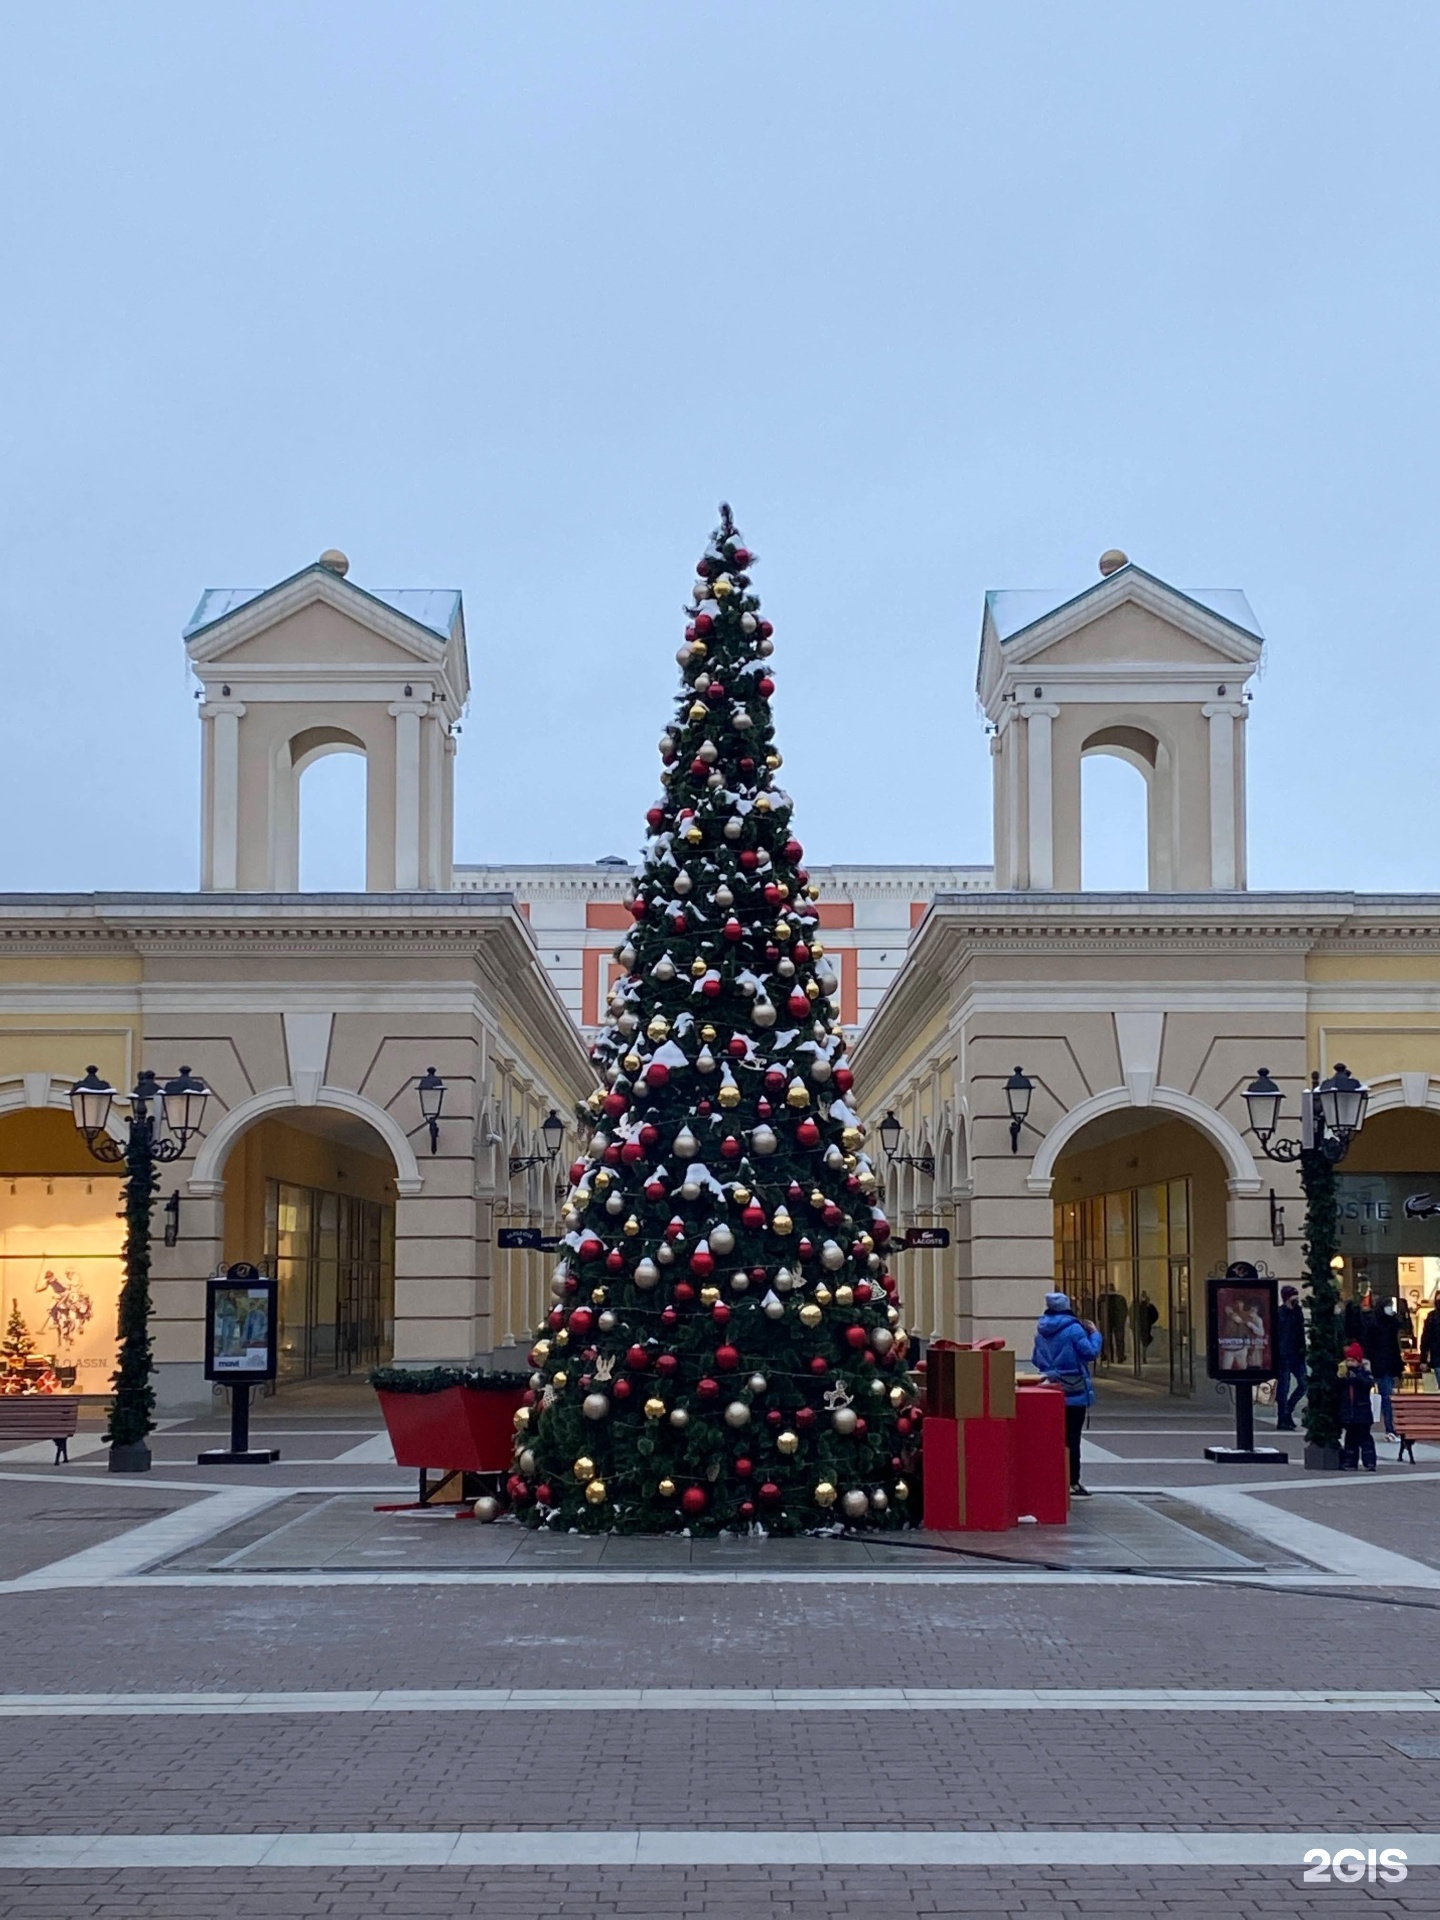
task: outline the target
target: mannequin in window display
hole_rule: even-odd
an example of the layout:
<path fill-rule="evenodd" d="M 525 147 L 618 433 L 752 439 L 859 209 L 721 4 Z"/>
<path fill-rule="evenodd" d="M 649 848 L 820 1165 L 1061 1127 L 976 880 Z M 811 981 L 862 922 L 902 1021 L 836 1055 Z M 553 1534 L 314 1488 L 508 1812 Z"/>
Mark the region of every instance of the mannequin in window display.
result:
<path fill-rule="evenodd" d="M 1419 1349 L 1422 1366 L 1431 1370 L 1435 1375 L 1437 1388 L 1440 1388 L 1440 1312 L 1435 1311 L 1440 1297 L 1440 1289 L 1436 1296 L 1432 1297 L 1420 1336 Z"/>

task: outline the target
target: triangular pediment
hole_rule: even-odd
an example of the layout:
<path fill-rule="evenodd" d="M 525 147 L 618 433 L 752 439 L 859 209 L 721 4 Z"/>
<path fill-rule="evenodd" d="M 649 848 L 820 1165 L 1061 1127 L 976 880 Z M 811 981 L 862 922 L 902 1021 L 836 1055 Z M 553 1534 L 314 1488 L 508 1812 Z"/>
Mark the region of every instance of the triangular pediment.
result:
<path fill-rule="evenodd" d="M 211 589 L 204 595 L 186 631 L 185 645 L 194 668 L 206 681 L 223 672 L 235 678 L 275 668 L 291 675 L 312 668 L 322 675 L 423 672 L 440 682 L 447 702 L 458 714 L 469 693 L 462 603 L 458 593 L 441 590 L 397 590 L 381 596 L 358 587 L 323 565 L 315 565 L 266 590 Z"/>
<path fill-rule="evenodd" d="M 1027 680 L 1042 670 L 1046 676 L 1114 675 L 1126 672 L 1169 680 L 1202 679 L 1221 672 L 1242 682 L 1260 661 L 1264 639 L 1243 594 L 1236 590 L 1182 591 L 1130 564 L 1070 598 L 1031 591 L 987 594 L 976 689 L 991 718 L 1019 675 Z"/>

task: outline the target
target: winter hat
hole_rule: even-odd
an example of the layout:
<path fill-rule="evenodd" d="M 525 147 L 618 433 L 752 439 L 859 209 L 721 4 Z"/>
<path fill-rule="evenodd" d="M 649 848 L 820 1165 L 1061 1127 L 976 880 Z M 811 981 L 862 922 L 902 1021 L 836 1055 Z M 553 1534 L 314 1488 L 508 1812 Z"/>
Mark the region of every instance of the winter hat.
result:
<path fill-rule="evenodd" d="M 1362 1361 L 1364 1357 L 1364 1350 L 1359 1342 L 1350 1342 L 1345 1349 L 1345 1358 L 1350 1361 Z"/>
<path fill-rule="evenodd" d="M 1071 1310 L 1071 1302 L 1068 1294 L 1061 1292 L 1050 1292 L 1045 1295 L 1045 1308 L 1047 1312 L 1067 1312 Z"/>
<path fill-rule="evenodd" d="M 1287 1285 L 1281 1287 L 1281 1298 L 1293 1298 L 1298 1297 L 1298 1291 L 1296 1287 L 1292 1285 Z"/>

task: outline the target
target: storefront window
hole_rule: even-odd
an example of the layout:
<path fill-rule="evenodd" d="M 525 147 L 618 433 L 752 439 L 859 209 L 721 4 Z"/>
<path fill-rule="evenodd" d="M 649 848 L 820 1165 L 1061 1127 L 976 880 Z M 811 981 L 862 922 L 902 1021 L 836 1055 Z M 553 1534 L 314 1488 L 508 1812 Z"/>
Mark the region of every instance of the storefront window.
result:
<path fill-rule="evenodd" d="M 271 1180 L 266 1185 L 266 1267 L 278 1281 L 278 1344 L 280 1376 L 289 1378 L 351 1371 L 389 1358 L 393 1336 L 394 1262 L 394 1208 L 348 1195 Z"/>
<path fill-rule="evenodd" d="M 116 1363 L 116 1317 L 122 1270 L 123 1223 L 117 1217 L 118 1184 L 113 1178 L 60 1175 L 0 1177 L 0 1329 L 8 1328 L 15 1313 L 33 1342 L 34 1359 L 47 1362 L 59 1372 L 62 1382 L 85 1392 L 104 1392 Z"/>
<path fill-rule="evenodd" d="M 1193 1391 L 1193 1341 L 1190 1290 L 1190 1196 L 1188 1180 L 1180 1179 L 1056 1204 L 1054 1221 L 1056 1280 L 1070 1295 L 1078 1313 L 1096 1322 L 1104 1339 L 1100 1368 L 1167 1385 L 1173 1393 Z"/>

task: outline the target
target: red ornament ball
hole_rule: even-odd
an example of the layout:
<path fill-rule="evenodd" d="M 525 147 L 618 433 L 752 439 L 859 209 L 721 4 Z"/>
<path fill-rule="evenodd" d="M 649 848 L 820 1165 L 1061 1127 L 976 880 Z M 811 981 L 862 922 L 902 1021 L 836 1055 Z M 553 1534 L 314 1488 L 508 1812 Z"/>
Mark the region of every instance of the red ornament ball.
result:
<path fill-rule="evenodd" d="M 649 809 L 646 816 L 648 824 L 653 831 L 658 831 L 664 820 L 664 809 L 658 805 Z"/>
<path fill-rule="evenodd" d="M 731 1308 L 725 1302 L 721 1301 L 715 1303 L 712 1309 L 712 1320 L 718 1325 L 725 1326 L 731 1318 Z"/>
<path fill-rule="evenodd" d="M 816 1355 L 810 1360 L 809 1365 L 810 1370 L 813 1374 L 822 1375 L 828 1371 L 828 1362 L 824 1356 Z"/>
<path fill-rule="evenodd" d="M 797 865 L 803 857 L 803 845 L 792 837 L 786 843 L 783 849 L 783 857 L 792 864 Z"/>
<path fill-rule="evenodd" d="M 701 613 L 695 618 L 694 625 L 696 636 L 702 638 L 708 636 L 713 629 L 714 623 L 713 617 L 706 613 Z"/>
<path fill-rule="evenodd" d="M 718 997 L 722 991 L 723 983 L 718 975 L 710 974 L 705 977 L 701 984 L 701 996 L 713 999 Z"/>
<path fill-rule="evenodd" d="M 743 870 L 749 872 L 755 869 L 758 863 L 758 855 L 754 849 L 746 848 L 741 851 L 738 857 L 738 863 Z"/>
<path fill-rule="evenodd" d="M 603 1103 L 603 1111 L 607 1117 L 614 1119 L 624 1114 L 629 1104 L 628 1097 L 624 1093 L 613 1090 L 605 1096 Z"/>
<path fill-rule="evenodd" d="M 736 1370 L 740 1364 L 740 1353 L 734 1346 L 727 1344 L 717 1349 L 714 1356 L 714 1365 L 718 1371 L 727 1372 Z"/>
<path fill-rule="evenodd" d="M 770 1505 L 778 1504 L 782 1498 L 781 1489 L 773 1482 L 767 1481 L 762 1483 L 758 1491 L 760 1500 L 763 1504 Z"/>
<path fill-rule="evenodd" d="M 587 1234 L 582 1238 L 578 1251 L 579 1258 L 583 1261 L 598 1259 L 604 1251 L 601 1241 L 592 1234 Z"/>
<path fill-rule="evenodd" d="M 626 1362 L 629 1367 L 635 1370 L 645 1370 L 648 1366 L 650 1357 L 645 1347 L 637 1343 L 629 1348 L 626 1357 Z"/>
<path fill-rule="evenodd" d="M 657 1373 L 670 1378 L 676 1373 L 679 1365 L 678 1357 L 670 1352 L 659 1355 L 655 1363 Z"/>
<path fill-rule="evenodd" d="M 656 1176 L 647 1182 L 644 1189 L 646 1198 L 653 1202 L 657 1202 L 665 1198 L 666 1190 L 664 1182 Z"/>
<path fill-rule="evenodd" d="M 736 1159 L 740 1157 L 742 1150 L 741 1144 L 735 1136 L 729 1135 L 722 1141 L 721 1148 L 722 1157 L 728 1159 Z"/>
<path fill-rule="evenodd" d="M 621 1148 L 621 1161 L 623 1165 L 636 1165 L 644 1158 L 644 1152 L 637 1140 L 625 1141 Z"/>
<path fill-rule="evenodd" d="M 715 1265 L 714 1257 L 706 1247 L 699 1247 L 691 1255 L 689 1264 L 691 1271 L 701 1278 L 705 1278 L 713 1273 Z"/>
<path fill-rule="evenodd" d="M 778 1094 L 784 1091 L 787 1083 L 786 1073 L 778 1067 L 772 1067 L 764 1074 L 764 1084 L 767 1092 Z"/>
<path fill-rule="evenodd" d="M 741 1457 L 735 1461 L 735 1471 L 738 1477 L 747 1478 L 753 1473 L 753 1462 L 747 1457 Z"/>
<path fill-rule="evenodd" d="M 742 1520 L 749 1521 L 753 1519 L 756 1510 L 753 1502 L 747 1500 L 740 1503 L 737 1510 L 739 1516 Z"/>
<path fill-rule="evenodd" d="M 552 1490 L 549 1484 L 543 1482 L 536 1485 L 535 1498 L 539 1504 L 547 1506 L 552 1505 Z"/>
<path fill-rule="evenodd" d="M 846 1329 L 845 1334 L 846 1345 L 858 1352 L 868 1347 L 868 1333 L 864 1326 L 852 1325 Z"/>
<path fill-rule="evenodd" d="M 673 1291 L 675 1301 L 682 1305 L 687 1305 L 693 1302 L 696 1296 L 694 1287 L 687 1281 L 681 1280 L 675 1286 Z"/>
<path fill-rule="evenodd" d="M 646 1123 L 640 1129 L 639 1138 L 643 1147 L 648 1151 L 654 1148 L 658 1141 L 659 1136 L 657 1128 L 652 1123 Z"/>
<path fill-rule="evenodd" d="M 815 1424 L 816 1416 L 814 1409 L 807 1405 L 796 1410 L 793 1416 L 795 1426 L 802 1432 L 812 1430 Z"/>
<path fill-rule="evenodd" d="M 761 696 L 768 699 L 773 693 L 775 689 L 775 684 L 770 674 L 764 674 L 758 682 L 758 690 Z"/>
<path fill-rule="evenodd" d="M 619 1400 L 628 1400 L 632 1393 L 632 1384 L 626 1377 L 621 1377 L 613 1382 L 611 1389 L 613 1396 Z"/>
<path fill-rule="evenodd" d="M 747 1043 L 743 1036 L 736 1034 L 730 1038 L 727 1050 L 731 1057 L 742 1058 L 747 1054 Z"/>
<path fill-rule="evenodd" d="M 589 1333 L 593 1324 L 593 1316 L 590 1309 L 584 1306 L 573 1309 L 568 1318 L 568 1327 L 571 1334 L 576 1337 L 583 1337 Z"/>
<path fill-rule="evenodd" d="M 838 1092 L 845 1094 L 853 1087 L 854 1079 L 852 1071 L 847 1067 L 836 1067 L 833 1076 L 833 1080 Z"/>
<path fill-rule="evenodd" d="M 704 1376 L 698 1381 L 696 1389 L 697 1396 L 703 1400 L 710 1401 L 718 1399 L 721 1389 L 718 1381 L 708 1376 Z"/>
<path fill-rule="evenodd" d="M 797 1144 L 802 1148 L 811 1149 L 819 1145 L 821 1137 L 819 1127 L 813 1118 L 808 1117 L 801 1122 L 796 1131 Z M 838 1218 L 838 1209 L 835 1210 Z"/>
<path fill-rule="evenodd" d="M 687 1487 L 681 1498 L 682 1511 L 688 1516 L 696 1517 L 705 1513 L 708 1502 L 705 1490 L 697 1486 Z"/>

